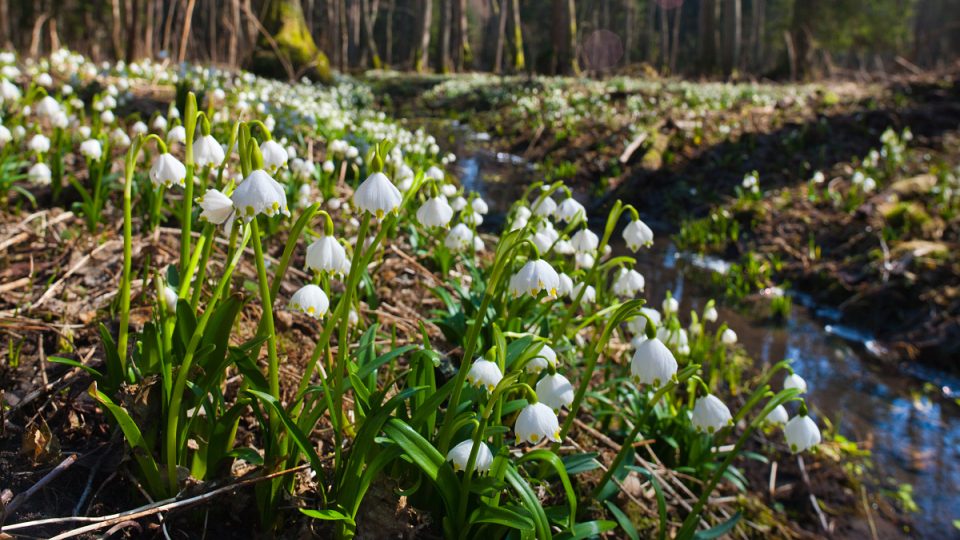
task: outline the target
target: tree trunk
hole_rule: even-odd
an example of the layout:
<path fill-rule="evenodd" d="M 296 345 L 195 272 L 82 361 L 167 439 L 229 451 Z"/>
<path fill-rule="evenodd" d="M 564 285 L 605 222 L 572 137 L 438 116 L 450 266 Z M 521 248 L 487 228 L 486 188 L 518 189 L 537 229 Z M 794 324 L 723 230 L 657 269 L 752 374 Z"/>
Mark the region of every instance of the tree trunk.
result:
<path fill-rule="evenodd" d="M 811 21 L 817 21 L 819 0 L 806 0 L 797 2 L 794 7 L 793 18 L 791 24 L 791 36 L 795 66 L 795 78 L 805 79 L 811 75 L 814 47 L 812 32 L 810 27 Z"/>
<path fill-rule="evenodd" d="M 468 21 L 468 5 L 467 0 L 457 0 L 457 31 L 458 39 L 457 71 L 462 71 L 471 67 L 473 61 L 469 38 Z"/>
<path fill-rule="evenodd" d="M 347 20 L 348 19 L 346 0 L 338 0 L 338 19 L 339 41 L 339 47 L 340 67 L 341 71 L 346 71 L 349 66 L 349 30 Z"/>
<path fill-rule="evenodd" d="M 9 2 L 6 0 L 0 0 L 0 36 L 2 36 L 2 42 L 0 42 L 0 46 L 7 49 L 14 49 L 11 38 L 9 17 L 10 19 L 9 8 Z"/>
<path fill-rule="evenodd" d="M 451 35 L 453 16 L 452 10 L 453 6 L 452 0 L 440 0 L 441 15 L 440 26 L 440 43 L 439 47 L 440 51 L 440 72 L 445 73 L 449 73 L 452 69 L 452 62 L 450 45 L 451 43 Z"/>
<path fill-rule="evenodd" d="M 122 55 L 122 44 L 121 37 L 122 21 L 120 7 L 120 0 L 111 0 L 111 12 L 113 20 L 112 34 L 112 38 L 115 54 L 115 58 L 120 58 Z"/>
<path fill-rule="evenodd" d="M 379 0 L 362 0 L 362 17 L 364 21 L 366 38 L 366 47 L 372 61 L 373 69 L 380 69 L 382 65 L 375 39 L 374 29 L 375 29 L 377 14 L 379 10 Z"/>
<path fill-rule="evenodd" d="M 764 63 L 764 42 L 765 20 L 765 0 L 753 0 L 751 7 L 751 21 L 752 25 L 751 38 L 752 42 L 750 47 L 751 55 L 749 67 L 751 71 L 757 71 L 761 70 Z"/>
<path fill-rule="evenodd" d="M 671 75 L 675 75 L 677 71 L 677 61 L 679 49 L 679 43 L 680 29 L 682 18 L 682 13 L 683 3 L 681 3 L 674 8 L 672 34 L 672 41 L 670 51 L 670 61 L 669 63 Z"/>
<path fill-rule="evenodd" d="M 327 83 L 331 80 L 329 64 L 326 55 L 318 49 L 307 26 L 299 0 L 269 0 L 262 23 L 263 27 L 270 35 L 270 40 L 261 35 L 257 41 L 252 64 L 253 71 L 264 75 L 278 77 L 287 75 L 281 65 L 281 56 L 288 62 L 297 75 L 304 74 Z"/>
<path fill-rule="evenodd" d="M 629 66 L 631 63 L 631 52 L 633 47 L 634 27 L 634 19 L 635 15 L 634 10 L 634 0 L 625 0 L 624 3 L 625 20 L 624 27 L 624 65 Z"/>
<path fill-rule="evenodd" d="M 740 66 L 740 55 L 742 40 L 742 7 L 741 0 L 724 0 L 723 9 L 724 35 L 724 63 L 723 67 L 725 76 L 730 77 Z"/>
<path fill-rule="evenodd" d="M 241 29 L 240 6 L 239 0 L 232 0 L 231 4 L 232 20 L 232 27 L 228 43 L 229 63 L 234 66 L 237 65 L 238 59 L 239 33 Z"/>
<path fill-rule="evenodd" d="M 567 0 L 567 16 L 569 28 L 568 33 L 568 41 L 570 60 L 570 69 L 572 74 L 579 76 L 581 72 L 579 64 L 577 44 L 577 24 L 575 0 Z"/>
<path fill-rule="evenodd" d="M 512 0 L 512 15 L 513 33 L 514 55 L 514 70 L 521 73 L 525 68 L 525 62 L 523 41 L 519 0 Z"/>
<path fill-rule="evenodd" d="M 716 23 L 714 3 L 717 0 L 702 0 L 700 7 L 699 18 L 699 68 L 701 73 L 709 75 L 714 72 L 716 55 L 714 38 L 716 30 Z"/>
<path fill-rule="evenodd" d="M 660 39 L 661 43 L 660 58 L 660 67 L 661 71 L 668 69 L 669 65 L 669 43 L 670 45 L 669 23 L 668 16 L 665 8 L 661 5 L 659 7 L 660 19 Z"/>
<path fill-rule="evenodd" d="M 433 0 L 422 0 L 423 7 L 421 12 L 420 31 L 421 33 L 418 58 L 416 63 L 415 70 L 420 73 L 424 72 L 429 66 L 429 50 L 431 37 L 432 13 Z"/>
<path fill-rule="evenodd" d="M 499 75 L 503 70 L 503 55 L 505 44 L 505 37 L 507 14 L 508 5 L 506 0 L 500 0 L 497 37 L 496 41 L 495 52 L 494 72 Z"/>
<path fill-rule="evenodd" d="M 128 63 L 133 61 L 136 56 L 136 49 L 139 23 L 140 3 L 138 0 L 131 0 L 130 8 L 131 16 L 131 22 L 127 29 L 127 37 L 125 58 Z"/>
<path fill-rule="evenodd" d="M 184 13 L 184 22 L 181 35 L 179 52 L 178 57 L 178 62 L 181 63 L 185 61 L 187 48 L 189 45 L 190 32 L 196 0 L 186 0 L 186 5 Z"/>
<path fill-rule="evenodd" d="M 655 29 L 655 20 L 657 5 L 654 1 L 647 0 L 647 7 L 645 21 L 645 36 L 643 56 L 643 60 L 653 65 L 654 59 L 654 50 L 656 42 Z"/>
<path fill-rule="evenodd" d="M 385 27 L 385 61 L 388 66 L 393 65 L 393 29 L 395 10 L 395 0 L 388 0 Z"/>

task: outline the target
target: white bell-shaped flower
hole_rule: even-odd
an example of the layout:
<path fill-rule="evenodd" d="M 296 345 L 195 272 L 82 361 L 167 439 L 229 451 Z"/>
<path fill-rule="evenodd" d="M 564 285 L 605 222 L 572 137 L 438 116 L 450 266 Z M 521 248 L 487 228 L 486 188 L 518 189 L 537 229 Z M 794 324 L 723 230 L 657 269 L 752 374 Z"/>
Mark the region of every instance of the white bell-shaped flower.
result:
<path fill-rule="evenodd" d="M 576 223 L 586 219 L 586 210 L 584 206 L 573 198 L 569 197 L 561 202 L 558 206 L 555 212 L 558 219 L 566 223 Z"/>
<path fill-rule="evenodd" d="M 466 250 L 472 246 L 474 235 L 472 230 L 463 223 L 457 223 L 447 234 L 444 240 L 445 247 L 453 251 L 462 251 Z"/>
<path fill-rule="evenodd" d="M 695 403 L 692 414 L 692 423 L 698 432 L 704 432 L 712 434 L 724 427 L 732 424 L 732 416 L 727 406 L 718 398 L 711 393 L 698 399 Z"/>
<path fill-rule="evenodd" d="M 45 96 L 35 105 L 35 111 L 38 116 L 49 119 L 60 112 L 61 110 L 59 102 L 54 98 L 50 96 Z"/>
<path fill-rule="evenodd" d="M 471 206 L 474 212 L 478 214 L 484 215 L 489 212 L 489 206 L 481 197 L 477 196 L 471 202 Z"/>
<path fill-rule="evenodd" d="M 815 422 L 808 415 L 799 415 L 789 420 L 784 429 L 784 435 L 788 446 L 793 453 L 799 453 L 818 445 L 821 441 L 821 433 Z"/>
<path fill-rule="evenodd" d="M 289 215 L 285 191 L 281 185 L 261 168 L 252 172 L 237 187 L 231 197 L 239 215 L 248 222 L 260 213 L 272 217 L 278 213 Z"/>
<path fill-rule="evenodd" d="M 186 167 L 175 157 L 169 153 L 162 153 L 155 158 L 149 172 L 150 178 L 155 187 L 163 186 L 168 188 L 174 185 L 185 187 Z"/>
<path fill-rule="evenodd" d="M 724 345 L 731 346 L 737 343 L 738 337 L 736 333 L 732 329 L 728 328 L 722 332 L 721 337 L 721 341 Z"/>
<path fill-rule="evenodd" d="M 783 382 L 783 389 L 799 389 L 800 394 L 803 394 L 807 392 L 807 384 L 805 380 L 800 376 L 794 373 L 791 373 L 786 376 Z"/>
<path fill-rule="evenodd" d="M 571 243 L 576 251 L 579 253 L 588 253 L 590 254 L 595 253 L 599 245 L 599 237 L 594 233 L 588 229 L 584 228 L 574 234 L 571 239 Z"/>
<path fill-rule="evenodd" d="M 591 305 L 596 302 L 596 289 L 591 285 L 587 285 L 586 288 L 581 297 L 581 301 Z M 580 296 L 580 292 L 586 283 L 581 282 L 574 285 L 571 295 L 575 300 L 577 296 Z"/>
<path fill-rule="evenodd" d="M 29 169 L 28 174 L 28 178 L 34 185 L 48 185 L 51 183 L 52 173 L 49 167 L 44 162 L 38 162 Z"/>
<path fill-rule="evenodd" d="M 556 414 L 548 405 L 538 402 L 526 406 L 520 413 L 517 418 L 514 429 L 517 437 L 517 443 L 525 442 L 536 444 L 544 439 L 560 442 L 560 434 L 559 421 Z"/>
<path fill-rule="evenodd" d="M 789 420 L 789 416 L 785 407 L 781 404 L 776 407 L 766 416 L 765 421 L 770 424 L 777 425 L 785 425 Z"/>
<path fill-rule="evenodd" d="M 326 294 L 321 287 L 313 284 L 309 284 L 302 287 L 293 294 L 288 305 L 289 309 L 299 311 L 318 319 L 325 315 L 329 307 L 329 301 Z"/>
<path fill-rule="evenodd" d="M 451 208 L 455 211 L 460 211 L 464 209 L 468 204 L 466 199 L 462 196 L 458 196 L 453 199 L 450 203 Z"/>
<path fill-rule="evenodd" d="M 137 121 L 132 125 L 131 130 L 135 135 L 144 135 L 148 132 L 148 128 L 146 124 L 141 121 Z"/>
<path fill-rule="evenodd" d="M 81 143 L 80 148 L 80 153 L 85 157 L 93 161 L 99 160 L 102 156 L 102 147 L 99 141 L 95 139 L 90 139 Z"/>
<path fill-rule="evenodd" d="M 586 269 L 592 268 L 595 263 L 595 258 L 592 253 L 584 252 L 577 252 L 574 258 L 576 267 Z"/>
<path fill-rule="evenodd" d="M 306 268 L 316 272 L 334 274 L 344 275 L 349 272 L 351 262 L 347 255 L 343 246 L 333 236 L 322 236 L 307 246 L 306 255 Z"/>
<path fill-rule="evenodd" d="M 444 179 L 445 175 L 442 169 L 436 166 L 431 166 L 424 175 L 426 179 L 440 180 L 441 181 Z"/>
<path fill-rule="evenodd" d="M 718 319 L 718 313 L 716 309 L 713 305 L 709 305 L 705 310 L 703 314 L 703 318 L 705 321 L 714 322 Z"/>
<path fill-rule="evenodd" d="M 30 151 L 38 153 L 44 153 L 50 150 L 50 139 L 41 134 L 35 134 L 28 142 L 27 146 Z"/>
<path fill-rule="evenodd" d="M 573 290 L 573 283 L 572 279 L 566 273 L 560 273 L 559 276 L 559 285 L 557 290 L 558 296 L 564 296 L 571 297 Z"/>
<path fill-rule="evenodd" d="M 671 296 L 667 296 L 663 301 L 661 306 L 664 314 L 667 315 L 672 314 L 677 312 L 679 308 L 679 303 L 676 298 Z"/>
<path fill-rule="evenodd" d="M 179 143 L 181 144 L 185 143 L 186 137 L 186 133 L 185 128 L 181 125 L 177 125 L 170 129 L 167 134 L 167 144 Z"/>
<path fill-rule="evenodd" d="M 225 153 L 219 142 L 211 135 L 204 135 L 194 141 L 193 145 L 194 161 L 197 166 L 202 167 L 209 165 L 215 167 L 220 165 L 223 161 L 225 157 Z"/>
<path fill-rule="evenodd" d="M 168 285 L 165 285 L 162 290 L 163 306 L 168 314 L 175 314 L 178 300 L 178 294 L 173 288 Z"/>
<path fill-rule="evenodd" d="M 472 386 L 485 388 L 489 392 L 493 391 L 503 378 L 503 375 L 496 363 L 483 359 L 478 359 L 472 365 L 466 376 L 467 382 Z"/>
<path fill-rule="evenodd" d="M 10 130 L 4 126 L 0 124 L 0 148 L 1 148 L 8 143 L 12 141 L 13 136 Z"/>
<path fill-rule="evenodd" d="M 574 397 L 574 388 L 568 379 L 558 373 L 552 375 L 548 374 L 541 379 L 537 384 L 535 389 L 539 400 L 550 407 L 555 411 L 559 411 L 561 408 L 568 407 L 572 404 Z"/>
<path fill-rule="evenodd" d="M 353 196 L 354 206 L 362 210 L 373 214 L 379 219 L 389 212 L 396 211 L 402 202 L 401 192 L 392 184 L 387 176 L 381 172 L 375 172 L 359 185 Z"/>
<path fill-rule="evenodd" d="M 639 292 L 643 292 L 645 285 L 645 279 L 643 275 L 633 269 L 622 268 L 618 273 L 613 283 L 612 289 L 615 294 L 622 297 L 633 297 Z"/>
<path fill-rule="evenodd" d="M 557 364 L 557 354 L 549 345 L 543 344 L 539 351 L 536 354 L 536 356 L 530 359 L 525 366 L 526 371 L 529 373 L 538 373 L 550 366 L 555 368 Z"/>
<path fill-rule="evenodd" d="M 272 140 L 267 140 L 260 147 L 264 168 L 268 173 L 273 174 L 286 165 L 288 158 L 288 154 L 282 145 Z"/>
<path fill-rule="evenodd" d="M 440 186 L 440 191 L 443 196 L 448 198 L 453 197 L 457 194 L 458 189 L 456 185 L 447 183 Z"/>
<path fill-rule="evenodd" d="M 445 460 L 451 463 L 455 471 L 462 471 L 466 469 L 473 447 L 473 443 L 472 439 L 467 439 L 453 447 L 448 453 Z M 476 455 L 474 465 L 474 470 L 478 473 L 485 473 L 489 471 L 492 465 L 493 460 L 493 456 L 489 448 L 486 444 L 481 442 Z"/>
<path fill-rule="evenodd" d="M 168 123 L 165 117 L 159 115 L 154 118 L 151 124 L 153 128 L 158 131 L 162 131 L 166 130 Z"/>
<path fill-rule="evenodd" d="M 536 201 L 531 211 L 536 215 L 542 217 L 551 217 L 555 214 L 557 207 L 557 203 L 550 197 L 544 197 L 542 200 Z"/>
<path fill-rule="evenodd" d="M 658 388 L 666 384 L 677 372 L 678 364 L 672 352 L 657 338 L 645 340 L 638 345 L 631 361 L 631 373 L 633 381 L 638 384 L 648 384 Z"/>
<path fill-rule="evenodd" d="M 542 259 L 538 259 L 527 262 L 510 280 L 510 292 L 516 297 L 525 294 L 536 296 L 542 291 L 546 291 L 549 297 L 556 297 L 559 284 L 559 275 L 548 262 Z"/>
<path fill-rule="evenodd" d="M 447 202 L 446 198 L 439 196 L 428 199 L 417 211 L 416 216 L 418 221 L 425 227 L 444 227 L 449 223 L 453 216 L 454 211 Z"/>
<path fill-rule="evenodd" d="M 233 201 L 219 190 L 213 189 L 209 189 L 195 201 L 201 208 L 200 220 L 219 225 L 225 223 L 233 214 L 234 208 Z"/>
<path fill-rule="evenodd" d="M 648 321 L 648 317 L 655 327 L 660 325 L 661 321 L 661 316 L 659 312 L 652 308 L 642 307 L 641 312 L 647 315 L 647 317 L 641 316 L 635 317 L 626 322 L 629 330 L 637 335 L 644 335 Z"/>
<path fill-rule="evenodd" d="M 622 235 L 629 249 L 635 252 L 642 246 L 648 246 L 653 244 L 653 231 L 642 221 L 638 219 L 629 223 L 624 229 Z"/>
<path fill-rule="evenodd" d="M 554 247 L 554 239 L 548 234 L 542 231 L 536 231 L 530 239 L 536 247 L 539 253 L 546 254 Z"/>

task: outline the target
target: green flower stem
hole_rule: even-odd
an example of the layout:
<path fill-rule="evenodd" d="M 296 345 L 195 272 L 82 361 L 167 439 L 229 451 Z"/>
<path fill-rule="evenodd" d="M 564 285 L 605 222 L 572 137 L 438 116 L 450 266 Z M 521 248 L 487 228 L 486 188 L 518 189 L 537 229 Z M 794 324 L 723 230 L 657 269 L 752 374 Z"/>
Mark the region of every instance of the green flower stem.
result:
<path fill-rule="evenodd" d="M 268 360 L 268 380 L 270 394 L 276 399 L 280 400 L 279 381 L 279 361 L 277 351 L 276 337 L 273 314 L 273 303 L 266 271 L 264 256 L 257 216 L 250 221 L 251 233 L 255 256 L 263 314 L 262 321 L 264 321 L 267 340 Z M 270 415 L 270 433 L 275 436 L 279 419 L 271 408 Z"/>
<path fill-rule="evenodd" d="M 338 305 L 339 314 L 337 359 L 334 366 L 335 378 L 334 376 L 333 401 L 336 406 L 337 423 L 340 427 L 335 433 L 336 452 L 339 453 L 342 446 L 345 421 L 345 415 L 342 405 L 344 389 L 343 382 L 347 377 L 348 371 L 347 362 L 349 345 L 347 341 L 349 328 L 349 314 L 356 288 L 366 266 L 367 258 L 362 250 L 368 234 L 371 216 L 366 212 L 361 220 L 357 238 L 357 244 L 354 262 L 351 266 L 344 292 Z M 376 242 L 369 247 L 372 252 L 376 249 Z M 382 225 L 381 230 L 386 230 Z"/>
<path fill-rule="evenodd" d="M 123 267 L 120 288 L 120 325 L 117 345 L 122 377 L 126 377 L 126 366 L 128 342 L 130 307 L 130 287 L 132 260 L 132 187 L 136 158 L 139 152 L 140 141 L 138 140 L 130 149 L 125 161 L 123 203 L 124 220 L 123 225 Z"/>
<path fill-rule="evenodd" d="M 186 164 L 186 171 L 184 193 L 182 205 L 181 222 L 181 276 L 186 274 L 190 263 L 191 249 L 191 238 L 194 184 L 193 175 L 195 167 L 193 163 Z M 188 286 L 188 282 L 180 284 L 183 291 L 183 286 Z M 192 145 L 187 147 L 192 148 Z"/>
<path fill-rule="evenodd" d="M 757 416 L 742 433 L 734 447 L 719 466 L 714 471 L 712 476 L 705 486 L 699 498 L 685 519 L 676 538 L 685 540 L 693 537 L 697 524 L 701 517 L 700 513 L 706 504 L 710 495 L 723 476 L 725 472 L 736 458 L 740 455 L 740 451 L 752 434 L 765 420 L 768 414 L 778 406 L 791 400 L 800 394 L 798 389 L 784 390 L 772 397 Z"/>
<path fill-rule="evenodd" d="M 215 306 L 226 286 L 244 251 L 245 246 L 251 235 L 247 231 L 237 249 L 229 260 L 209 304 L 206 308 L 187 346 L 182 362 L 178 369 L 177 375 L 171 395 L 170 406 L 168 411 L 166 437 L 165 443 L 167 475 L 171 493 L 175 493 L 177 488 L 177 470 L 178 462 L 177 449 L 179 416 L 186 384 L 196 351 L 208 323 L 215 310 Z M 235 241 L 240 225 L 234 227 L 231 233 L 231 244 Z"/>
<path fill-rule="evenodd" d="M 636 315 L 647 317 L 647 327 L 648 335 L 653 332 L 653 322 L 640 309 L 643 304 L 643 300 L 632 300 L 623 304 L 609 319 L 595 345 L 589 349 L 585 367 L 583 371 L 582 379 L 580 383 L 560 431 L 560 440 L 564 439 L 569 431 L 578 413 L 590 384 L 598 360 L 612 333 L 622 322 L 631 318 Z M 559 449 L 560 443 L 556 442 L 553 446 L 554 451 Z"/>
<path fill-rule="evenodd" d="M 193 311 L 197 309 L 203 288 L 203 283 L 206 277 L 206 268 L 215 243 L 212 238 L 215 231 L 215 226 L 208 223 L 204 225 L 202 234 L 196 245 L 195 253 L 193 258 L 196 259 L 196 253 L 200 252 L 200 259 L 198 264 L 191 266 L 196 269 L 197 275 L 191 297 L 190 304 Z"/>
<path fill-rule="evenodd" d="M 193 145 L 197 121 L 197 108 L 195 95 L 191 92 L 187 96 L 185 109 L 184 124 L 186 134 L 185 141 L 185 180 L 183 204 L 181 219 L 181 266 L 180 271 L 182 275 L 186 274 L 187 267 L 189 263 L 191 251 L 191 238 L 194 180 L 194 170 L 195 166 Z"/>
<path fill-rule="evenodd" d="M 439 452 L 444 455 L 449 449 L 450 440 L 453 435 L 452 429 L 453 420 L 459 407 L 463 387 L 466 376 L 471 366 L 480 330 L 484 323 L 489 305 L 498 292 L 499 283 L 505 271 L 512 259 L 511 255 L 520 244 L 516 240 L 526 234 L 526 227 L 510 233 L 502 237 L 497 249 L 503 249 L 502 255 L 495 256 L 494 266 L 477 314 L 469 330 L 464 343 L 464 352 L 447 407 L 439 436 Z"/>
<path fill-rule="evenodd" d="M 617 200 L 610 212 L 605 228 L 603 236 L 597 248 L 594 263 L 590 268 L 582 282 L 583 284 L 575 298 L 571 303 L 563 317 L 559 325 L 555 327 L 553 341 L 555 343 L 559 343 L 561 335 L 565 337 L 567 330 L 570 326 L 570 322 L 577 310 L 581 305 L 582 300 L 586 290 L 586 286 L 596 281 L 596 277 L 599 271 L 601 258 L 617 223 L 625 208 L 620 200 Z"/>
<path fill-rule="evenodd" d="M 635 424 L 629 435 L 625 438 L 620 450 L 617 454 L 591 495 L 590 499 L 597 499 L 603 489 L 613 476 L 627 454 L 632 447 L 633 442 L 639 434 L 656 405 L 665 394 L 675 388 L 679 381 L 675 379 L 671 381 L 657 390 L 648 402 L 648 406 L 641 416 Z"/>

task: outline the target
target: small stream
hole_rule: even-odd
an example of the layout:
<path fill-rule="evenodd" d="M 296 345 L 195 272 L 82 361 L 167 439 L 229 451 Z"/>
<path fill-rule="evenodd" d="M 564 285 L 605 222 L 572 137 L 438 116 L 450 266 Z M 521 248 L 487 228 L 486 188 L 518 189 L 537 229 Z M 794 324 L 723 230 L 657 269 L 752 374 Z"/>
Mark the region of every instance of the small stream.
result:
<path fill-rule="evenodd" d="M 792 359 L 795 371 L 809 382 L 808 403 L 814 416 L 829 419 L 846 438 L 860 442 L 872 451 L 874 464 L 873 477 L 878 481 L 887 479 L 913 485 L 913 497 L 921 512 L 914 517 L 915 536 L 925 538 L 960 538 L 952 523 L 960 514 L 960 379 L 920 365 L 893 367 L 878 362 L 874 355 L 884 352 L 876 340 L 842 321 L 838 310 L 813 304 L 810 298 L 796 292 L 792 313 L 783 325 L 773 325 L 733 310 L 719 309 L 721 319 L 737 332 L 740 343 L 760 365 L 771 365 L 783 359 Z M 454 167 L 464 187 L 481 194 L 491 207 L 490 222 L 499 226 L 506 211 L 535 177 L 534 168 L 521 157 L 491 151 L 485 144 L 491 137 L 450 121 L 423 120 L 437 136 L 444 151 L 452 151 L 459 157 Z M 681 313 L 704 309 L 710 272 L 725 271 L 724 261 L 679 253 L 667 238 L 659 238 L 652 249 L 639 252 L 637 269 L 646 277 L 646 300 L 658 308 L 668 290 L 681 302 Z"/>

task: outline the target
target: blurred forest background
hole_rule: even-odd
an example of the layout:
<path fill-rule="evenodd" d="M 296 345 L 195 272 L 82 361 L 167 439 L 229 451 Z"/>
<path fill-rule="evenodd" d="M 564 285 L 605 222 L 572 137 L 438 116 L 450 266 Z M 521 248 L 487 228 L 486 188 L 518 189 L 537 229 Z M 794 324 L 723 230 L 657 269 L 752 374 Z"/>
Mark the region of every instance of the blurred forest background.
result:
<path fill-rule="evenodd" d="M 955 63 L 960 52 L 960 0 L 264 0 L 0 0 L 0 46 L 39 56 L 64 45 L 98 60 L 150 58 L 199 61 L 257 68 L 293 77 L 317 68 L 324 77 L 330 67 L 346 72 L 380 68 L 426 72 L 488 71 L 497 73 L 602 74 L 614 72 L 671 74 L 689 77 L 804 79 L 822 77 L 861 76 L 942 68 Z M 258 50 L 280 54 L 257 64 Z"/>

